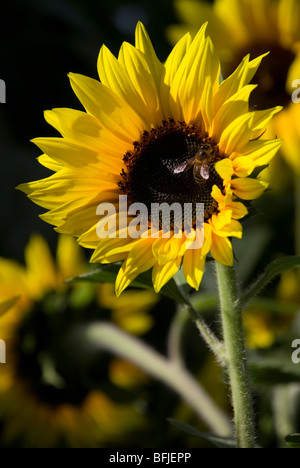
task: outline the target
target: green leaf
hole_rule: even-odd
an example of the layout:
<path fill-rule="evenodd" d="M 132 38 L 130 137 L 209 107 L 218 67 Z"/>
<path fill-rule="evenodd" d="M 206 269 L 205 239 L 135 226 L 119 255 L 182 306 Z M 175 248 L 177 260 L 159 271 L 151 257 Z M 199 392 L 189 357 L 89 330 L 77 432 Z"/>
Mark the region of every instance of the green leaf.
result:
<path fill-rule="evenodd" d="M 5 301 L 0 303 L 0 317 L 3 315 L 16 303 L 19 298 L 19 296 L 15 296 Z"/>
<path fill-rule="evenodd" d="M 76 283 L 86 281 L 86 282 L 101 283 L 115 283 L 116 278 L 120 268 L 121 264 L 112 264 L 101 266 L 96 269 L 72 279 L 67 282 L 72 283 Z M 190 305 L 188 298 L 184 293 L 181 287 L 177 285 L 173 278 L 161 289 L 160 294 L 174 300 L 178 303 L 183 304 Z M 133 287 L 153 290 L 152 277 L 151 271 L 150 270 L 139 275 L 130 285 Z"/>
<path fill-rule="evenodd" d="M 197 437 L 208 441 L 218 448 L 237 448 L 236 441 L 232 438 L 219 436 L 212 434 L 207 433 L 203 433 L 197 430 L 191 426 L 187 424 L 177 420 L 168 417 L 168 421 L 173 425 L 185 433 L 191 436 Z"/>
<path fill-rule="evenodd" d="M 292 434 L 287 436 L 285 439 L 286 442 L 290 447 L 295 448 L 300 448 L 300 434 L 296 433 L 297 434 Z"/>
<path fill-rule="evenodd" d="M 300 257 L 291 257 L 286 257 L 280 258 L 270 263 L 267 267 L 264 273 L 256 280 L 252 286 L 241 295 L 243 307 L 255 296 L 275 277 L 288 270 L 300 267 Z"/>

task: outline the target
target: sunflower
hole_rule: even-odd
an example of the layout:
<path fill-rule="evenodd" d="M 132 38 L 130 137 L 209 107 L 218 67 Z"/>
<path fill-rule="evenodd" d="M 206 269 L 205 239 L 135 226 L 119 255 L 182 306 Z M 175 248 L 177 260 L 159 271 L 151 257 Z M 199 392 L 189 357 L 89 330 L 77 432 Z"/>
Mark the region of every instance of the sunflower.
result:
<path fill-rule="evenodd" d="M 83 273 L 87 266 L 79 246 L 71 236 L 59 236 L 56 263 L 46 242 L 40 235 L 33 235 L 25 251 L 26 266 L 23 266 L 12 260 L 0 258 L 0 281 L 1 303 L 10 305 L 9 311 L 0 318 L 0 336 L 6 343 L 6 364 L 0 366 L 0 442 L 3 446 L 46 447 L 64 446 L 71 447 L 94 447 L 105 446 L 109 440 L 119 440 L 133 428 L 141 427 L 142 417 L 132 403 L 124 404 L 116 403 L 106 393 L 83 385 L 83 371 L 78 373 L 78 362 L 70 357 L 66 343 L 71 326 L 78 323 L 78 313 L 83 308 L 88 314 L 90 301 L 96 298 L 101 310 L 96 310 L 94 319 L 108 311 L 120 325 L 137 333 L 144 333 L 152 324 L 146 312 L 156 301 L 156 297 L 152 291 L 138 291 L 136 299 L 133 292 L 125 293 L 120 305 L 117 297 L 112 301 L 113 285 L 100 285 L 88 292 L 92 299 L 86 297 L 86 284 L 71 286 L 66 284 L 65 280 Z M 110 377 L 116 385 L 131 387 L 144 383 L 147 376 L 126 362 L 113 358 L 109 364 Z M 135 300 L 139 302 L 140 316 L 137 320 L 128 308 Z M 81 303 L 84 294 L 86 303 Z M 84 320 L 89 320 L 85 313 Z"/>
<path fill-rule="evenodd" d="M 197 290 L 202 278 L 206 257 L 209 253 L 217 261 L 226 265 L 233 265 L 232 237 L 242 238 L 242 226 L 239 220 L 246 216 L 248 211 L 243 201 L 249 201 L 261 196 L 267 185 L 258 178 L 259 168 L 268 164 L 280 147 L 280 140 L 261 139 L 265 128 L 280 108 L 249 112 L 249 97 L 255 86 L 249 85 L 264 56 L 251 60 L 247 55 L 231 75 L 220 84 L 220 62 L 210 38 L 206 36 L 206 24 L 201 28 L 194 38 L 188 33 L 179 40 L 164 63 L 158 59 L 144 26 L 139 22 L 136 29 L 135 46 L 123 42 L 117 58 L 104 46 L 100 50 L 98 62 L 99 81 L 77 74 L 70 73 L 71 86 L 84 107 L 84 111 L 61 108 L 45 112 L 45 119 L 60 132 L 63 137 L 39 138 L 32 141 L 44 152 L 38 162 L 55 172 L 48 178 L 19 186 L 31 200 L 48 210 L 41 218 L 55 226 L 58 232 L 71 234 L 77 238 L 80 245 L 95 250 L 90 262 L 101 263 L 122 262 L 116 281 L 117 296 L 141 273 L 151 269 L 154 288 L 157 293 L 181 268 L 189 285 Z M 153 206 L 178 204 L 183 209 L 187 205 L 191 208 L 192 220 L 189 231 L 184 223 L 178 225 L 175 214 L 166 235 L 160 217 L 154 236 L 151 215 L 146 220 L 146 228 L 136 236 L 129 236 L 129 224 L 137 221 L 129 216 L 130 208 L 138 202 L 149 210 Z M 197 238 L 198 227 L 197 204 L 203 205 L 202 247 L 190 248 Z M 106 238 L 99 238 L 99 225 L 108 225 Z M 114 207 L 109 216 L 104 213 L 107 204 Z M 198 172 L 191 168 L 198 154 Z M 127 197 L 126 210 L 120 200 L 120 196 Z"/>
<path fill-rule="evenodd" d="M 0 321 L 2 337 L 9 329 L 8 325 L 18 322 L 34 304 L 35 302 L 40 300 L 48 293 L 52 291 L 58 291 L 62 292 L 67 289 L 66 280 L 84 273 L 86 266 L 86 262 L 80 248 L 71 236 L 59 236 L 57 247 L 56 263 L 54 260 L 48 245 L 41 235 L 33 234 L 25 249 L 24 255 L 25 259 L 25 267 L 14 260 L 0 257 L 0 303 L 5 311 L 10 310 L 2 317 L 0 316 Z"/>

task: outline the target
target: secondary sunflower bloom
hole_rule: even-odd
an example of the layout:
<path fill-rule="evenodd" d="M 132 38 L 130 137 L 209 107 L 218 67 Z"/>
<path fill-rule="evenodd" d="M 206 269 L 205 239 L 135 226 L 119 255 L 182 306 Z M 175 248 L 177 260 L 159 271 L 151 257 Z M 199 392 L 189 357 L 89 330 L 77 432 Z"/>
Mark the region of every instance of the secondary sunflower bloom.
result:
<path fill-rule="evenodd" d="M 25 266 L 24 266 L 13 260 L 0 257 L 0 310 L 9 311 L 2 317 L 0 316 L 0 323 L 2 332 L 2 338 L 4 338 L 3 333 L 9 329 L 6 325 L 18 322 L 35 303 L 43 298 L 46 294 L 55 290 L 62 292 L 67 289 L 66 280 L 84 273 L 86 269 L 86 262 L 80 248 L 71 236 L 60 236 L 57 244 L 56 263 L 53 258 L 47 242 L 38 234 L 32 235 L 24 253 L 25 261 Z"/>
<path fill-rule="evenodd" d="M 249 96 L 255 85 L 249 85 L 264 56 L 251 61 L 246 56 L 232 75 L 220 84 L 220 62 L 204 25 L 192 41 L 190 33 L 181 38 L 163 64 L 158 59 L 145 29 L 140 22 L 136 29 L 135 46 L 123 42 L 117 59 L 104 45 L 100 51 L 98 65 L 100 82 L 81 75 L 70 74 L 71 85 L 84 107 L 85 112 L 68 109 L 55 109 L 45 113 L 45 119 L 61 133 L 62 138 L 38 138 L 34 141 L 44 153 L 38 160 L 56 173 L 46 179 L 19 186 L 29 198 L 49 211 L 41 217 L 56 227 L 57 231 L 74 235 L 82 246 L 93 249 L 92 262 L 108 263 L 123 261 L 116 280 L 117 296 L 141 273 L 152 268 L 153 285 L 157 293 L 182 267 L 186 279 L 192 288 L 198 289 L 202 278 L 206 256 L 210 253 L 214 259 L 226 265 L 233 265 L 232 237 L 242 238 L 242 227 L 239 221 L 247 214 L 247 208 L 240 200 L 253 200 L 264 192 L 267 184 L 251 175 L 255 169 L 268 164 L 280 147 L 280 141 L 260 139 L 266 126 L 281 107 L 249 113 Z M 168 237 L 164 237 L 161 223 L 155 237 L 151 228 L 132 239 L 128 234 L 130 217 L 123 213 L 119 199 L 119 195 L 127 195 L 127 204 L 141 203 L 149 209 L 155 204 L 165 202 L 170 206 L 174 203 L 192 205 L 192 228 L 187 237 L 182 223 L 179 237 L 171 223 Z M 116 236 L 99 239 L 97 232 L 99 217 L 98 204 L 113 203 L 116 212 L 111 215 L 112 225 L 117 226 Z M 201 248 L 190 248 L 197 234 L 195 208 L 198 203 L 204 204 L 204 242 Z M 196 178 L 192 162 L 201 151 L 203 158 Z M 151 226 L 150 216 L 146 225 Z M 185 170 L 177 170 L 184 164 Z"/>
<path fill-rule="evenodd" d="M 39 235 L 33 235 L 25 251 L 26 266 L 9 259 L 0 258 L 0 306 L 5 303 L 6 314 L 0 317 L 0 336 L 6 343 L 6 364 L 0 366 L 0 446 L 19 446 L 32 448 L 64 446 L 73 447 L 102 447 L 112 441 L 123 440 L 131 430 L 142 427 L 142 416 L 132 403 L 119 404 L 102 392 L 83 385 L 75 358 L 71 360 L 64 344 L 74 323 L 78 326 L 78 310 L 84 306 L 84 324 L 88 319 L 89 305 L 96 296 L 96 290 L 91 284 L 65 285 L 65 280 L 83 273 L 87 266 L 79 246 L 71 236 L 59 236 L 56 263 L 45 240 Z M 133 292 L 125 293 L 120 303 L 116 296 L 112 302 L 113 285 L 97 285 L 98 303 L 102 307 L 100 313 L 95 309 L 93 320 L 110 311 L 113 319 L 122 326 L 138 333 L 146 332 L 152 324 L 146 312 L 158 299 L 152 291 L 138 291 L 135 298 Z M 124 362 L 114 359 L 109 366 L 110 377 L 119 385 L 136 385 L 145 381 L 145 374 Z M 129 307 L 136 299 L 139 303 L 140 316 L 136 317 L 129 312 Z M 82 302 L 74 304 L 75 292 L 79 294 Z M 93 294 L 86 294 L 86 286 L 90 286 Z M 82 298 L 84 292 L 84 305 Z"/>
<path fill-rule="evenodd" d="M 291 104 L 288 108 L 284 110 L 277 116 L 275 124 L 276 131 L 280 134 L 283 140 L 282 150 L 282 154 L 284 155 L 287 162 L 297 176 L 300 176 L 300 160 L 299 156 L 300 146 L 300 108 L 299 104 Z"/>
<path fill-rule="evenodd" d="M 273 345 L 277 339 L 281 337 L 291 329 L 297 313 L 299 309 L 300 301 L 299 284 L 300 274 L 299 270 L 288 270 L 281 274 L 280 280 L 276 290 L 276 302 L 270 306 L 267 301 L 259 306 L 251 305 L 243 314 L 247 341 L 250 348 L 265 348 Z"/>
<path fill-rule="evenodd" d="M 209 32 L 215 44 L 223 64 L 223 75 L 228 76 L 235 68 L 242 58 L 248 53 L 254 58 L 267 51 L 271 52 L 264 61 L 257 74 L 256 81 L 259 85 L 251 97 L 251 103 L 260 109 L 276 105 L 288 106 L 291 101 L 291 95 L 293 91 L 293 81 L 300 77 L 300 5 L 298 0 L 214 0 L 212 4 L 204 0 L 175 0 L 175 6 L 182 24 L 172 25 L 167 29 L 169 38 L 173 44 L 188 30 L 195 35 L 200 25 L 207 21 L 209 22 Z"/>

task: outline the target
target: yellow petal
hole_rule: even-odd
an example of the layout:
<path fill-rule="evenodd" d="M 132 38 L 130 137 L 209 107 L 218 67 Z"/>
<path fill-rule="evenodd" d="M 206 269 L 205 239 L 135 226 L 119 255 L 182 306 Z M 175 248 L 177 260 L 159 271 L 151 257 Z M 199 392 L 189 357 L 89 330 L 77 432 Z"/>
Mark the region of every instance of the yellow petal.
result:
<path fill-rule="evenodd" d="M 282 141 L 278 139 L 274 140 L 264 140 L 250 141 L 245 147 L 243 152 L 236 154 L 231 155 L 233 159 L 246 156 L 252 159 L 256 166 L 263 166 L 268 164 L 273 158 L 278 151 L 282 144 Z"/>
<path fill-rule="evenodd" d="M 131 44 L 124 42 L 120 49 L 119 56 L 119 60 L 123 65 L 125 67 L 126 73 L 132 84 L 133 88 L 137 91 L 145 106 L 149 109 L 150 113 L 149 124 L 155 126 L 157 122 L 161 122 L 164 118 L 161 107 L 157 88 L 145 56 L 141 51 L 133 47 Z"/>
<path fill-rule="evenodd" d="M 90 261 L 93 263 L 110 263 L 117 262 L 123 260 L 127 258 L 128 254 L 133 247 L 138 241 L 137 240 L 133 240 L 118 238 L 108 238 L 100 241 L 98 240 L 98 245 L 95 250 L 92 256 Z"/>
<path fill-rule="evenodd" d="M 143 122 L 145 131 L 150 129 L 150 123 L 152 119 L 151 113 L 142 98 L 137 89 L 133 85 L 133 84 L 129 78 L 125 67 L 110 51 L 107 47 L 103 45 L 100 50 L 99 54 L 97 68 L 98 66 L 98 73 L 101 81 L 106 87 L 110 88 L 113 92 L 127 103 L 130 103 L 131 106 L 141 118 Z"/>
<path fill-rule="evenodd" d="M 205 85 L 204 85 L 200 108 L 197 112 L 201 111 L 201 115 L 204 122 L 204 126 L 209 134 L 211 134 L 213 125 L 214 118 L 213 97 L 213 90 L 211 81 L 210 77 L 207 77 L 205 81 Z"/>
<path fill-rule="evenodd" d="M 240 89 L 249 84 L 258 69 L 263 58 L 269 54 L 267 53 L 249 62 L 250 55 L 247 55 L 242 61 L 235 71 L 226 79 L 220 84 L 220 87 L 215 99 L 215 110 L 217 111 L 223 103 L 227 101 L 231 96 L 240 90 Z"/>
<path fill-rule="evenodd" d="M 25 258 L 30 287 L 33 297 L 39 298 L 49 291 L 54 290 L 58 287 L 60 278 L 57 274 L 52 254 L 45 240 L 38 234 L 32 236 L 25 250 Z"/>
<path fill-rule="evenodd" d="M 149 36 L 144 25 L 139 21 L 136 28 L 135 35 L 135 42 L 136 48 L 140 50 L 144 54 L 147 59 L 147 62 L 152 76 L 156 85 L 158 92 L 160 88 L 161 77 L 164 69 L 162 64 L 158 59 Z"/>
<path fill-rule="evenodd" d="M 93 201 L 82 204 L 82 200 L 78 200 L 78 207 L 75 207 L 74 204 L 69 204 L 65 205 L 40 216 L 44 220 L 52 224 L 57 225 L 59 219 L 60 220 L 58 232 L 71 234 L 77 237 L 89 232 L 90 229 L 94 229 L 96 239 L 99 244 L 99 238 L 96 231 L 98 217 L 96 214 L 98 204 L 101 201 Z M 114 198 L 106 193 L 103 193 L 102 202 L 108 202 L 114 203 Z"/>
<path fill-rule="evenodd" d="M 182 257 L 178 257 L 175 261 L 171 261 L 163 265 L 160 265 L 157 263 L 153 266 L 152 275 L 153 284 L 155 292 L 158 293 L 161 289 L 177 272 L 181 264 Z"/>
<path fill-rule="evenodd" d="M 201 251 L 202 256 L 206 256 L 208 253 L 209 252 L 212 240 L 212 228 L 210 224 L 208 223 L 204 223 L 204 243 L 202 248 Z"/>
<path fill-rule="evenodd" d="M 185 250 L 184 245 L 185 241 L 185 237 L 182 232 L 182 235 L 176 239 L 173 235 L 169 238 L 159 238 L 154 241 L 152 248 L 153 254 L 157 260 L 159 265 L 163 265 L 168 262 L 176 260 L 180 256 L 181 258 Z"/>
<path fill-rule="evenodd" d="M 256 87 L 256 85 L 249 85 L 240 89 L 221 105 L 216 114 L 214 118 L 214 127 L 212 132 L 212 136 L 218 141 L 220 140 L 222 134 L 226 128 L 232 120 L 234 116 L 242 115 L 246 114 L 249 110 L 249 98 L 250 94 Z"/>
<path fill-rule="evenodd" d="M 280 137 L 283 139 L 282 149 L 282 153 L 285 158 L 287 162 L 293 169 L 298 174 L 300 174 L 299 142 L 299 126 L 300 104 L 291 104 L 289 108 L 277 116 L 276 121 L 276 128 Z"/>
<path fill-rule="evenodd" d="M 0 317 L 2 316 L 10 309 L 15 305 L 19 298 L 19 296 L 14 296 L 11 298 L 0 302 Z"/>
<path fill-rule="evenodd" d="M 269 185 L 265 182 L 256 179 L 244 178 L 241 179 L 235 179 L 231 181 L 231 187 L 233 192 L 240 198 L 244 200 L 252 200 L 257 198 L 261 196 Z"/>
<path fill-rule="evenodd" d="M 170 88 L 176 75 L 178 69 L 191 43 L 191 37 L 189 33 L 187 33 L 180 39 L 172 50 L 165 63 L 165 71 L 162 77 L 160 92 L 161 100 L 165 115 L 171 115 L 170 104 Z"/>
<path fill-rule="evenodd" d="M 253 112 L 253 118 L 252 127 L 251 132 L 252 130 L 252 135 L 250 139 L 254 139 L 260 136 L 261 134 L 265 129 L 268 125 L 274 116 L 282 110 L 282 106 L 278 106 L 271 109 L 264 110 L 258 111 Z"/>
<path fill-rule="evenodd" d="M 72 109 L 64 108 L 56 108 L 56 109 L 45 111 L 44 114 L 45 120 L 57 130 L 58 130 L 63 137 L 75 141 L 81 145 L 86 147 L 98 153 L 101 151 L 100 137 L 101 131 L 101 126 L 98 120 L 93 116 L 84 112 Z"/>
<path fill-rule="evenodd" d="M 37 158 L 40 164 L 49 169 L 55 172 L 56 172 L 63 168 L 63 166 L 55 161 L 47 155 L 45 153 Z"/>
<path fill-rule="evenodd" d="M 233 264 L 233 254 L 232 245 L 228 238 L 224 237 L 217 236 L 215 233 L 212 233 L 212 243 L 210 248 L 211 254 L 216 261 L 223 264 L 228 266 L 232 266 Z"/>
<path fill-rule="evenodd" d="M 56 259 L 57 257 L 57 264 L 62 276 L 65 280 L 78 276 L 84 272 L 86 268 L 86 264 L 82 250 L 78 244 L 72 236 L 64 235 L 60 235 L 58 241 Z"/>
<path fill-rule="evenodd" d="M 300 11 L 299 4 L 298 0 L 286 0 L 282 1 L 279 1 L 278 11 L 278 15 L 280 30 L 280 39 L 285 46 L 289 48 L 293 46 L 295 42 L 300 40 L 299 28 L 300 20 Z"/>
<path fill-rule="evenodd" d="M 219 187 L 216 186 L 218 185 L 214 185 L 211 194 L 212 198 L 218 202 L 219 207 L 224 207 L 225 205 L 225 197 L 222 193 Z M 222 167 L 221 165 L 220 170 L 220 171 L 223 175 L 227 176 L 227 179 L 230 179 L 232 174 L 231 170 L 230 169 L 227 174 L 227 168 L 228 167 Z M 216 169 L 220 176 L 220 174 L 218 171 L 217 166 L 218 165 L 216 165 L 215 169 Z M 230 168 L 232 168 L 232 164 L 230 165 L 229 163 Z M 224 177 L 221 176 L 223 179 Z M 228 160 L 223 160 L 226 161 Z M 228 176 L 229 174 L 229 178 Z"/>
<path fill-rule="evenodd" d="M 35 144 L 45 153 L 60 164 L 73 168 L 85 167 L 87 163 L 96 165 L 98 157 L 96 152 L 92 151 L 85 147 L 78 144 L 71 140 L 64 138 L 48 137 L 50 138 L 36 138 L 31 141 Z"/>
<path fill-rule="evenodd" d="M 27 296 L 29 295 L 28 285 L 28 281 L 26 269 L 16 261 L 3 258 L 0 257 L 0 286 L 5 286 L 9 293 L 8 296 L 5 296 L 5 300 L 10 298 L 15 295 L 21 294 Z"/>
<path fill-rule="evenodd" d="M 232 161 L 228 158 L 224 158 L 223 160 L 219 161 L 215 164 L 215 169 L 220 176 L 224 181 L 229 181 L 234 173 Z"/>
<path fill-rule="evenodd" d="M 223 237 L 235 237 L 241 239 L 243 231 L 241 223 L 233 219 L 228 223 L 221 227 L 223 228 L 218 230 L 214 229 L 214 231 L 218 236 Z"/>
<path fill-rule="evenodd" d="M 226 155 L 230 156 L 232 152 L 237 152 L 242 151 L 251 138 L 252 132 L 253 113 L 248 113 L 238 117 L 231 122 L 224 131 L 221 135 L 219 145 L 222 150 Z"/>
<path fill-rule="evenodd" d="M 250 175 L 252 173 L 256 166 L 251 157 L 243 156 L 242 156 L 235 158 L 233 161 L 233 166 L 235 174 L 239 177 L 246 177 Z"/>
<path fill-rule="evenodd" d="M 231 202 L 226 205 L 226 206 L 228 209 L 232 211 L 232 218 L 235 219 L 241 219 L 247 215 L 248 214 L 248 210 L 243 203 L 239 202 Z"/>
<path fill-rule="evenodd" d="M 134 111 L 130 105 L 101 83 L 88 77 L 70 72 L 69 76 L 72 88 L 79 99 L 87 111 L 95 117 L 103 127 L 107 129 L 114 134 L 115 140 L 119 140 L 129 144 L 138 139 L 143 129 L 143 122 Z M 126 128 L 123 126 L 126 121 Z"/>
<path fill-rule="evenodd" d="M 207 25 L 203 25 L 191 44 L 182 60 L 178 69 L 174 77 L 170 91 L 170 108 L 175 120 L 180 120 L 184 119 L 187 124 L 197 120 L 201 112 L 200 106 L 203 91 L 206 81 L 206 77 L 210 77 L 212 89 L 214 89 L 218 86 L 219 74 L 219 69 L 220 65 L 214 49 L 209 38 L 205 38 L 205 31 Z"/>
<path fill-rule="evenodd" d="M 103 284 L 101 288 L 100 304 L 104 307 L 112 310 L 112 318 L 114 322 L 122 328 L 130 333 L 137 334 L 142 334 L 147 332 L 151 327 L 153 323 L 153 319 L 148 313 L 158 301 L 158 296 L 149 290 L 137 291 L 126 291 L 118 298 L 116 298 L 113 285 Z"/>
<path fill-rule="evenodd" d="M 225 225 L 226 225 L 231 222 L 232 216 L 232 212 L 229 210 L 225 210 L 216 214 L 213 214 L 210 220 L 210 223 L 212 227 L 214 232 L 222 231 Z"/>
<path fill-rule="evenodd" d="M 152 268 L 156 261 L 155 257 L 153 256 L 152 249 L 152 245 L 155 239 L 148 238 L 143 239 L 139 239 L 134 245 L 131 249 L 126 260 L 123 263 L 119 271 L 116 281 L 115 287 L 117 296 L 121 294 L 123 290 L 127 288 L 134 279 L 140 274 Z"/>
<path fill-rule="evenodd" d="M 186 251 L 184 255 L 183 262 L 183 272 L 187 282 L 190 286 L 196 290 L 198 290 L 203 276 L 205 264 L 206 257 L 202 255 L 201 250 L 197 249 L 192 249 Z"/>

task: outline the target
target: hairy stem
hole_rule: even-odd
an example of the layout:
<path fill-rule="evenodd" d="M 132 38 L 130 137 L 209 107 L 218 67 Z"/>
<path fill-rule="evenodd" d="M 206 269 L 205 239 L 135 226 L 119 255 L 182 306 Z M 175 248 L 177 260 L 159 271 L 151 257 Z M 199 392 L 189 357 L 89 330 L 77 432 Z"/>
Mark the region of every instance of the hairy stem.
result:
<path fill-rule="evenodd" d="M 220 303 L 222 320 L 223 334 L 227 360 L 227 365 L 235 422 L 237 442 L 239 448 L 255 448 L 255 436 L 254 415 L 250 387 L 250 383 L 246 352 L 242 314 L 242 310 L 238 298 L 238 290 L 235 276 L 234 269 L 216 262 L 216 267 L 219 291 Z"/>
<path fill-rule="evenodd" d="M 219 363 L 224 366 L 226 362 L 226 356 L 224 344 L 220 341 L 218 339 L 197 311 L 193 306 L 188 306 L 187 308 L 195 323 L 202 337 L 208 346 L 214 354 Z"/>

